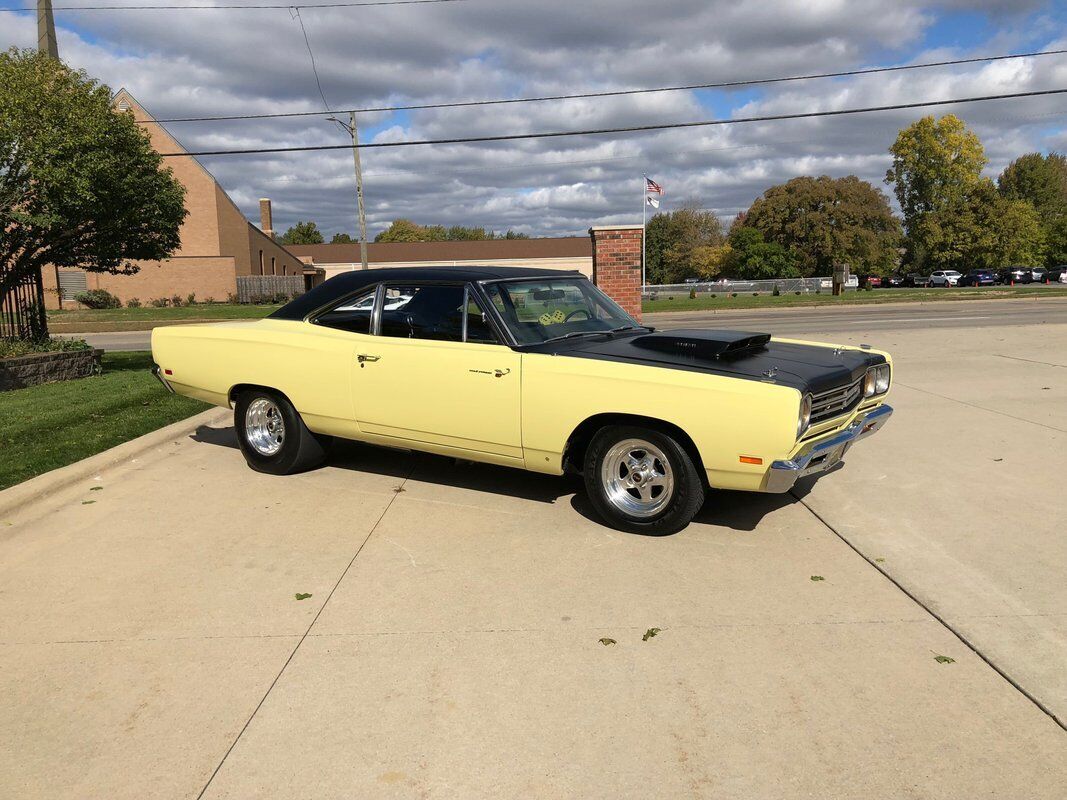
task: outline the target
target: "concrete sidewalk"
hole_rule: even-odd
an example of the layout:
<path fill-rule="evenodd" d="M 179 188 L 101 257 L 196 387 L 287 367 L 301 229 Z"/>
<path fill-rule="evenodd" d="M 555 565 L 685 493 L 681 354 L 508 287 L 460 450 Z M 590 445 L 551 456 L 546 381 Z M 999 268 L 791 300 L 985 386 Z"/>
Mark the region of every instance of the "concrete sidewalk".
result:
<path fill-rule="evenodd" d="M 61 798 L 440 797 L 1061 798 L 1067 781 L 1067 735 L 1026 693 L 1057 712 L 1062 698 L 1064 555 L 1053 525 L 1062 507 L 1064 368 L 992 358 L 991 347 L 1051 363 L 1067 341 L 1067 327 L 956 332 L 936 346 L 914 333 L 871 342 L 894 350 L 899 367 L 893 423 L 848 454 L 847 465 L 792 498 L 715 492 L 695 525 L 664 540 L 629 536 L 602 527 L 568 480 L 355 445 L 344 446 L 326 469 L 285 479 L 246 469 L 227 426 L 208 427 L 52 495 L 0 524 L 0 796 Z M 1019 683 L 1019 691 L 925 609 L 934 610 Z"/>

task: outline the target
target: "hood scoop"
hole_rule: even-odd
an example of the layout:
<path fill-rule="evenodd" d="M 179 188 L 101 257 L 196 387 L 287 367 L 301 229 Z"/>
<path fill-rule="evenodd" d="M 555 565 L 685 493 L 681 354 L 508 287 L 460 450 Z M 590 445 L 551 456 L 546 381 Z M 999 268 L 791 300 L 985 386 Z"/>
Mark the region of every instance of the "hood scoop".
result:
<path fill-rule="evenodd" d="M 696 358 L 713 360 L 738 358 L 755 354 L 763 350 L 771 338 L 770 334 L 725 330 L 680 329 L 658 332 L 638 337 L 632 340 L 632 345 L 638 348 L 691 356 Z"/>

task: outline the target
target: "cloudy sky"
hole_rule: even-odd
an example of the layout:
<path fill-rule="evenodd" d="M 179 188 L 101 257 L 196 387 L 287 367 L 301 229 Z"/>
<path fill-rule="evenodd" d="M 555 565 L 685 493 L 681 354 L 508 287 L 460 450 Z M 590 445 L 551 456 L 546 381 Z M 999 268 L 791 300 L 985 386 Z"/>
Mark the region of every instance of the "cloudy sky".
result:
<path fill-rule="evenodd" d="M 1067 3 L 1018 0 L 771 0 L 743 3 L 736 0 L 465 0 L 429 5 L 301 10 L 326 101 L 332 109 L 558 94 L 741 80 L 1067 47 Z M 400 216 L 426 223 L 481 225 L 545 236 L 582 233 L 591 225 L 640 221 L 643 171 L 666 189 L 665 208 L 693 201 L 729 219 L 769 186 L 801 174 L 858 175 L 881 186 L 896 131 L 923 113 L 912 111 L 626 134 L 502 143 L 366 150 L 362 153 L 370 235 Z M 56 11 L 60 56 L 116 89 L 125 85 L 156 118 L 323 110 L 300 24 L 289 9 L 213 10 Z M 743 117 L 1067 87 L 1067 55 L 723 91 L 674 92 L 610 98 L 362 115 L 363 141 L 460 137 Z M 211 157 L 201 159 L 252 220 L 258 220 L 257 198 L 273 198 L 276 228 L 313 218 L 327 234 L 355 231 L 351 153 L 344 151 Z M 993 176 L 1018 153 L 1067 149 L 1067 95 L 951 107 L 982 136 Z M 345 143 L 348 134 L 319 116 L 300 119 L 167 124 L 170 131 L 190 150 Z M 36 15 L 0 11 L 0 45 L 30 47 L 36 44 Z M 132 0 L 54 0 L 56 5 L 124 4 Z M 211 0 L 141 0 L 145 3 L 203 5 Z M 257 0 L 213 0 L 226 5 Z"/>

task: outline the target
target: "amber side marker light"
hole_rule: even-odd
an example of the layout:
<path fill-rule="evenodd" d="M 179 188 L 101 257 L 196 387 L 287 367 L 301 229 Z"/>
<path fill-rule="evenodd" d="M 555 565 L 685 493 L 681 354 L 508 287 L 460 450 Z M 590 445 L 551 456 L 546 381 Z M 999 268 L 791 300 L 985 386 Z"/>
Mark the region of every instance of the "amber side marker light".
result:
<path fill-rule="evenodd" d="M 741 456 L 740 455 L 739 459 L 741 463 L 758 465 L 762 465 L 763 459 L 759 457 Z"/>

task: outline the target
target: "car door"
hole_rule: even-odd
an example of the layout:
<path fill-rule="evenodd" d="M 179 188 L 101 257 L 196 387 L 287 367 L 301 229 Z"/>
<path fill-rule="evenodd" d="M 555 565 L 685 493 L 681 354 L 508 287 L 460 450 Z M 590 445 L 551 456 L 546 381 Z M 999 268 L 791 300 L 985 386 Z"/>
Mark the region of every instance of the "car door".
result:
<path fill-rule="evenodd" d="M 386 285 L 379 296 L 380 307 L 375 333 L 358 352 L 353 367 L 353 406 L 358 427 L 363 434 L 422 449 L 480 455 L 499 462 L 521 464 L 520 405 L 521 355 L 499 341 L 470 287 L 457 283 L 409 283 Z"/>

